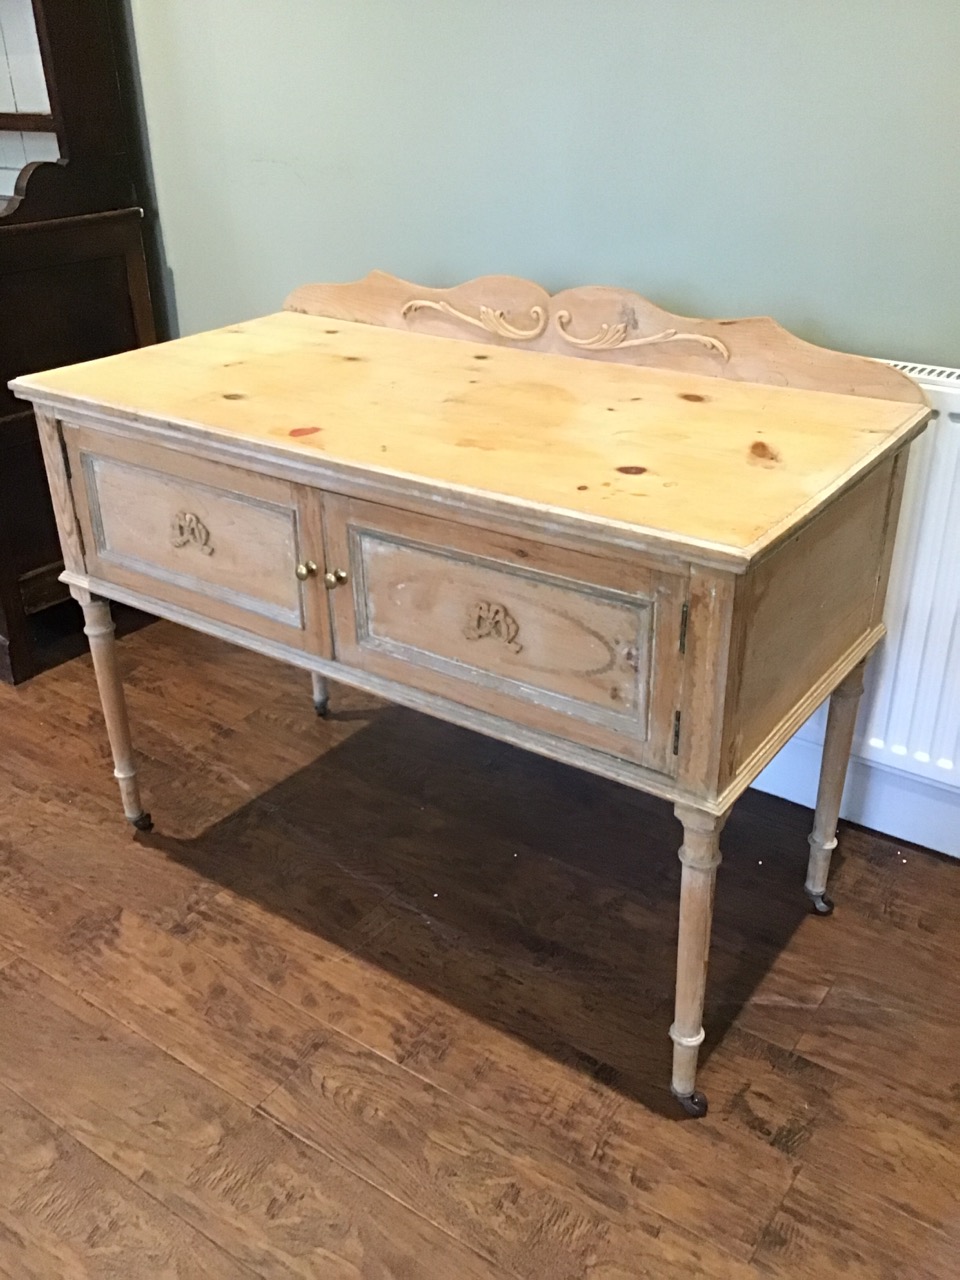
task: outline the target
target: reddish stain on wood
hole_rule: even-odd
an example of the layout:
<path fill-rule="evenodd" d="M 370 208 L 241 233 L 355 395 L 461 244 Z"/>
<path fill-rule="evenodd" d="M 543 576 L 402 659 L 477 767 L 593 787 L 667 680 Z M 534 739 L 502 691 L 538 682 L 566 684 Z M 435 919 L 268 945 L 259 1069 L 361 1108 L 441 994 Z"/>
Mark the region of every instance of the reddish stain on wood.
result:
<path fill-rule="evenodd" d="M 756 440 L 750 447 L 749 451 L 751 458 L 763 462 L 768 462 L 775 463 L 781 461 L 781 455 L 773 448 L 764 441 Z"/>
<path fill-rule="evenodd" d="M 704 395 L 695 393 L 680 393 L 678 398 L 690 402 L 704 402 L 709 398 Z"/>
<path fill-rule="evenodd" d="M 585 485 L 581 485 L 577 486 L 578 491 L 586 491 L 588 490 L 588 486 L 584 484 Z"/>
<path fill-rule="evenodd" d="M 620 473 L 626 475 L 640 475 L 646 473 L 647 469 L 646 467 L 637 465 L 630 465 L 626 466 L 621 466 L 615 469 Z"/>
<path fill-rule="evenodd" d="M 297 438 L 313 435 L 321 431 L 321 428 L 317 427 L 300 427 L 289 431 L 289 436 Z"/>

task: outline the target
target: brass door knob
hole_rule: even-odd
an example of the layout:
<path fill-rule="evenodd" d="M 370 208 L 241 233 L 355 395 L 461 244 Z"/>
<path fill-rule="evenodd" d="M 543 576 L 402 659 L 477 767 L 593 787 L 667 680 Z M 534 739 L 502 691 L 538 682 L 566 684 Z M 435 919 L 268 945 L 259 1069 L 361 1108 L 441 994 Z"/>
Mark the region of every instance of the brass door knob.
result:
<path fill-rule="evenodd" d="M 297 565 L 295 570 L 296 576 L 300 581 L 305 581 L 311 576 L 316 574 L 318 570 L 317 564 L 313 560 L 308 560 Z"/>
<path fill-rule="evenodd" d="M 342 569 L 335 569 L 337 570 L 327 571 L 324 575 L 324 584 L 328 589 L 332 589 L 348 581 L 348 572 Z"/>

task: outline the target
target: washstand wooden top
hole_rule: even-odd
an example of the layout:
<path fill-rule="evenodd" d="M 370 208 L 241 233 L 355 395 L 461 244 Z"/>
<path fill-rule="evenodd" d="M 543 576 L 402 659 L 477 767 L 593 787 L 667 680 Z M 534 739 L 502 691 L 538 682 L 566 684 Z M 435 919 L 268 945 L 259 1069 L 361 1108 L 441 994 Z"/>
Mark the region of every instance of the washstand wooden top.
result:
<path fill-rule="evenodd" d="M 139 350 L 16 380 L 14 391 L 67 416 L 88 406 L 133 421 L 234 442 L 268 457 L 309 459 L 328 475 L 372 472 L 481 502 L 534 509 L 571 524 L 632 533 L 638 544 L 691 553 L 697 559 L 741 570 L 805 522 L 840 491 L 920 431 L 930 415 L 917 385 L 887 365 L 813 347 L 766 319 L 707 321 L 675 316 L 622 289 L 582 288 L 551 297 L 534 285 L 507 277 L 487 277 L 452 290 L 430 290 L 377 273 L 354 285 L 305 287 L 293 294 L 282 312 Z"/>

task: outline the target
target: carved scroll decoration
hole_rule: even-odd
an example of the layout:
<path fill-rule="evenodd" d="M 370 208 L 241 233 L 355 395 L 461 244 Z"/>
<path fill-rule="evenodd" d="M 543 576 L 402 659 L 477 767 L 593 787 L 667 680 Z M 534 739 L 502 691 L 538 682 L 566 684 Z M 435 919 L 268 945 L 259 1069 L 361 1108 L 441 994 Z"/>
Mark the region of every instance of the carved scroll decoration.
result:
<path fill-rule="evenodd" d="M 470 640 L 480 640 L 486 638 L 493 638 L 503 642 L 512 653 L 520 653 L 524 647 L 517 639 L 520 629 L 519 624 L 505 605 L 484 601 L 479 601 L 470 607 L 467 624 L 464 629 L 464 636 Z"/>
<path fill-rule="evenodd" d="M 537 304 L 530 308 L 530 314 L 534 322 L 533 329 L 522 329 L 508 321 L 504 310 L 491 308 L 484 305 L 479 306 L 479 317 L 475 317 L 454 307 L 449 302 L 424 299 L 417 299 L 407 302 L 400 313 L 404 319 L 420 310 L 433 310 L 500 337 L 518 341 L 532 341 L 544 334 L 547 324 L 547 311 Z"/>
<path fill-rule="evenodd" d="M 214 548 L 210 541 L 211 535 L 209 530 L 196 514 L 184 511 L 179 511 L 173 517 L 171 527 L 171 543 L 176 548 L 180 548 L 190 545 L 197 547 L 201 553 L 208 556 L 214 554 Z"/>
<path fill-rule="evenodd" d="M 599 351 L 633 348 L 669 342 L 686 341 L 697 343 L 719 354 L 725 362 L 731 357 L 728 348 L 716 338 L 705 334 L 681 333 L 674 329 L 667 329 L 658 334 L 635 338 L 627 338 L 628 326 L 622 322 L 614 324 L 603 323 L 595 334 L 585 338 L 577 337 L 567 331 L 572 318 L 568 310 L 559 310 L 555 317 L 555 326 L 565 340 L 572 345 L 584 350 Z"/>
<path fill-rule="evenodd" d="M 551 297 L 532 281 L 506 276 L 479 277 L 453 290 L 437 290 L 381 272 L 375 272 L 355 283 L 303 285 L 288 297 L 284 309 L 324 317 L 410 330 L 412 313 L 424 307 L 447 316 L 450 336 L 467 339 L 480 337 L 479 329 L 500 341 L 506 340 L 589 358 L 599 355 L 635 364 L 645 345 L 664 344 L 651 352 L 666 367 L 682 370 L 695 366 L 698 373 L 750 382 L 925 404 L 924 393 L 904 372 L 874 360 L 835 352 L 806 343 L 768 317 L 704 321 L 663 310 L 631 290 L 584 285 Z M 480 297 L 488 304 L 482 319 L 477 316 Z M 732 325 L 720 339 L 719 323 Z M 588 328 L 599 330 L 594 335 L 578 339 Z M 609 324 L 599 324 L 602 316 L 610 316 Z"/>

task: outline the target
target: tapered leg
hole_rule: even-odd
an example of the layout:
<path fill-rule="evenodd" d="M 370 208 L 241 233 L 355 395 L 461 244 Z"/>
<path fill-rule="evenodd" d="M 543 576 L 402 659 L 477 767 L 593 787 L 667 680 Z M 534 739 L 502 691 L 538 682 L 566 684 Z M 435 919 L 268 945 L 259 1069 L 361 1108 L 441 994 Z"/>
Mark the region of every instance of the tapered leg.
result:
<path fill-rule="evenodd" d="M 714 816 L 692 806 L 678 803 L 674 810 L 683 827 L 683 842 L 679 854 L 682 865 L 675 1013 L 670 1035 L 674 1043 L 672 1091 L 690 1115 L 701 1116 L 707 1112 L 707 1099 L 694 1089 L 699 1048 L 704 1038 L 702 1019 L 707 972 L 716 872 L 720 862 L 719 835 L 728 815 Z"/>
<path fill-rule="evenodd" d="M 125 815 L 136 828 L 145 831 L 152 829 L 151 816 L 143 810 L 137 780 L 125 700 L 116 657 L 114 626 L 108 602 L 79 589 L 73 592 L 83 608 L 85 623 L 84 631 L 88 638 L 103 711 Z"/>
<path fill-rule="evenodd" d="M 808 839 L 811 849 L 805 888 L 818 914 L 827 915 L 833 911 L 833 903 L 825 895 L 832 853 L 837 843 L 836 834 L 841 800 L 851 748 L 860 697 L 863 691 L 864 660 L 853 669 L 831 695 L 821 768 L 813 831 Z"/>
<path fill-rule="evenodd" d="M 329 704 L 329 691 L 327 678 L 319 673 L 312 673 L 313 702 L 317 715 L 323 717 L 327 716 Z"/>

